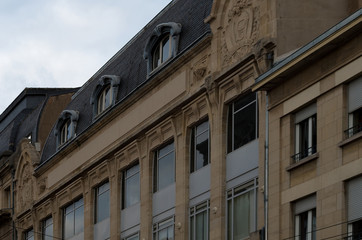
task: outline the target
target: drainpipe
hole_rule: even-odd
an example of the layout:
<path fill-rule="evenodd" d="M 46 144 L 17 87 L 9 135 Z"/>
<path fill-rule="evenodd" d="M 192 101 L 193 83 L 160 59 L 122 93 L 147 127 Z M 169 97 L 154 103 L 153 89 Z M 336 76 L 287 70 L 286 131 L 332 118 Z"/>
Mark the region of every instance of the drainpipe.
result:
<path fill-rule="evenodd" d="M 269 105 L 268 100 L 268 95 L 266 92 L 266 102 L 265 123 L 265 154 L 264 175 L 264 215 L 265 221 L 265 240 L 268 240 L 268 197 L 269 197 L 268 193 L 269 187 L 268 188 L 269 183 L 268 178 L 269 180 L 269 170 L 268 172 L 269 164 L 269 113 L 268 109 Z"/>

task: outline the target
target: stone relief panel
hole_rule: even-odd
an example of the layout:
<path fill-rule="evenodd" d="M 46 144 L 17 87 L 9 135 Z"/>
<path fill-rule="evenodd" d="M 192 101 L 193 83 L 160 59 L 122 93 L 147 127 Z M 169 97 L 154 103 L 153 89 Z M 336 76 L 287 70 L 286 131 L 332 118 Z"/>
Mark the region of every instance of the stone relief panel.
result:
<path fill-rule="evenodd" d="M 235 0 L 230 3 L 226 16 L 225 14 L 224 27 L 222 34 L 222 45 L 221 49 L 222 59 L 222 65 L 228 65 L 234 63 L 243 58 L 246 54 L 250 52 L 254 44 L 256 43 L 259 32 L 259 20 L 260 11 L 259 7 L 254 7 L 251 0 Z"/>
<path fill-rule="evenodd" d="M 23 167 L 21 176 L 18 187 L 17 186 L 18 205 L 21 210 L 22 211 L 26 209 L 31 208 L 33 201 L 33 187 L 32 170 L 29 163 L 27 162 Z"/>

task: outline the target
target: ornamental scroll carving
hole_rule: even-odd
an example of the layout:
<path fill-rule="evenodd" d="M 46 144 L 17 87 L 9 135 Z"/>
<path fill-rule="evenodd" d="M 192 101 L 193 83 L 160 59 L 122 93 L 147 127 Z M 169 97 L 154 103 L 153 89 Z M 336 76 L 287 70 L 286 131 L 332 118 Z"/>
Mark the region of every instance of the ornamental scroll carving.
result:
<path fill-rule="evenodd" d="M 33 198 L 33 188 L 32 173 L 28 162 L 23 167 L 23 171 L 18 189 L 18 197 L 19 203 L 18 201 L 21 210 L 24 210 L 31 207 L 32 206 Z"/>
<path fill-rule="evenodd" d="M 241 59 L 249 52 L 250 52 L 253 46 L 256 42 L 259 31 L 259 18 L 260 12 L 259 7 L 253 7 L 252 0 L 237 0 L 230 6 L 225 19 L 225 27 L 223 32 L 222 45 L 222 65 L 231 64 Z"/>

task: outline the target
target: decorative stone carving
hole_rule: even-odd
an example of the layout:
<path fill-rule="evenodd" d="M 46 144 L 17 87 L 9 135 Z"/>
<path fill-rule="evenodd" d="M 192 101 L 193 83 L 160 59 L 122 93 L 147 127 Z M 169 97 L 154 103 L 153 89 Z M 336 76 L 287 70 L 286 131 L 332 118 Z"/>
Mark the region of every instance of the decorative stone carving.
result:
<path fill-rule="evenodd" d="M 205 56 L 202 58 L 197 62 L 195 64 L 193 68 L 193 73 L 195 81 L 198 81 L 202 79 L 206 74 L 208 62 L 209 59 L 208 56 Z"/>
<path fill-rule="evenodd" d="M 223 32 L 222 45 L 222 65 L 232 64 L 245 56 L 249 52 L 250 52 L 254 44 L 256 43 L 259 30 L 259 24 L 258 20 L 260 11 L 258 7 L 253 7 L 252 0 L 236 0 L 233 5 L 229 8 L 228 14 L 225 19 L 225 27 Z"/>
<path fill-rule="evenodd" d="M 38 189 L 38 193 L 41 194 L 45 191 L 46 187 L 47 177 L 43 177 L 45 178 L 42 178 L 37 181 Z"/>
<path fill-rule="evenodd" d="M 24 210 L 31 207 L 32 206 L 33 196 L 33 186 L 32 175 L 30 167 L 28 163 L 26 163 L 23 168 L 23 172 L 18 190 L 18 195 L 19 205 L 22 210 Z"/>

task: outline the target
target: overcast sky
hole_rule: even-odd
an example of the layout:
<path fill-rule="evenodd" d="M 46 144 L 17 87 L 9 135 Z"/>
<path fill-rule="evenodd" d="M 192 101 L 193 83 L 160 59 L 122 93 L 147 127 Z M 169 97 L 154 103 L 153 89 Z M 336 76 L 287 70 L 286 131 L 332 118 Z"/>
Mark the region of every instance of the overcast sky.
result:
<path fill-rule="evenodd" d="M 85 82 L 160 11 L 172 0 L 27 0 L 0 0 L 0 113 L 27 87 L 79 87 Z"/>

